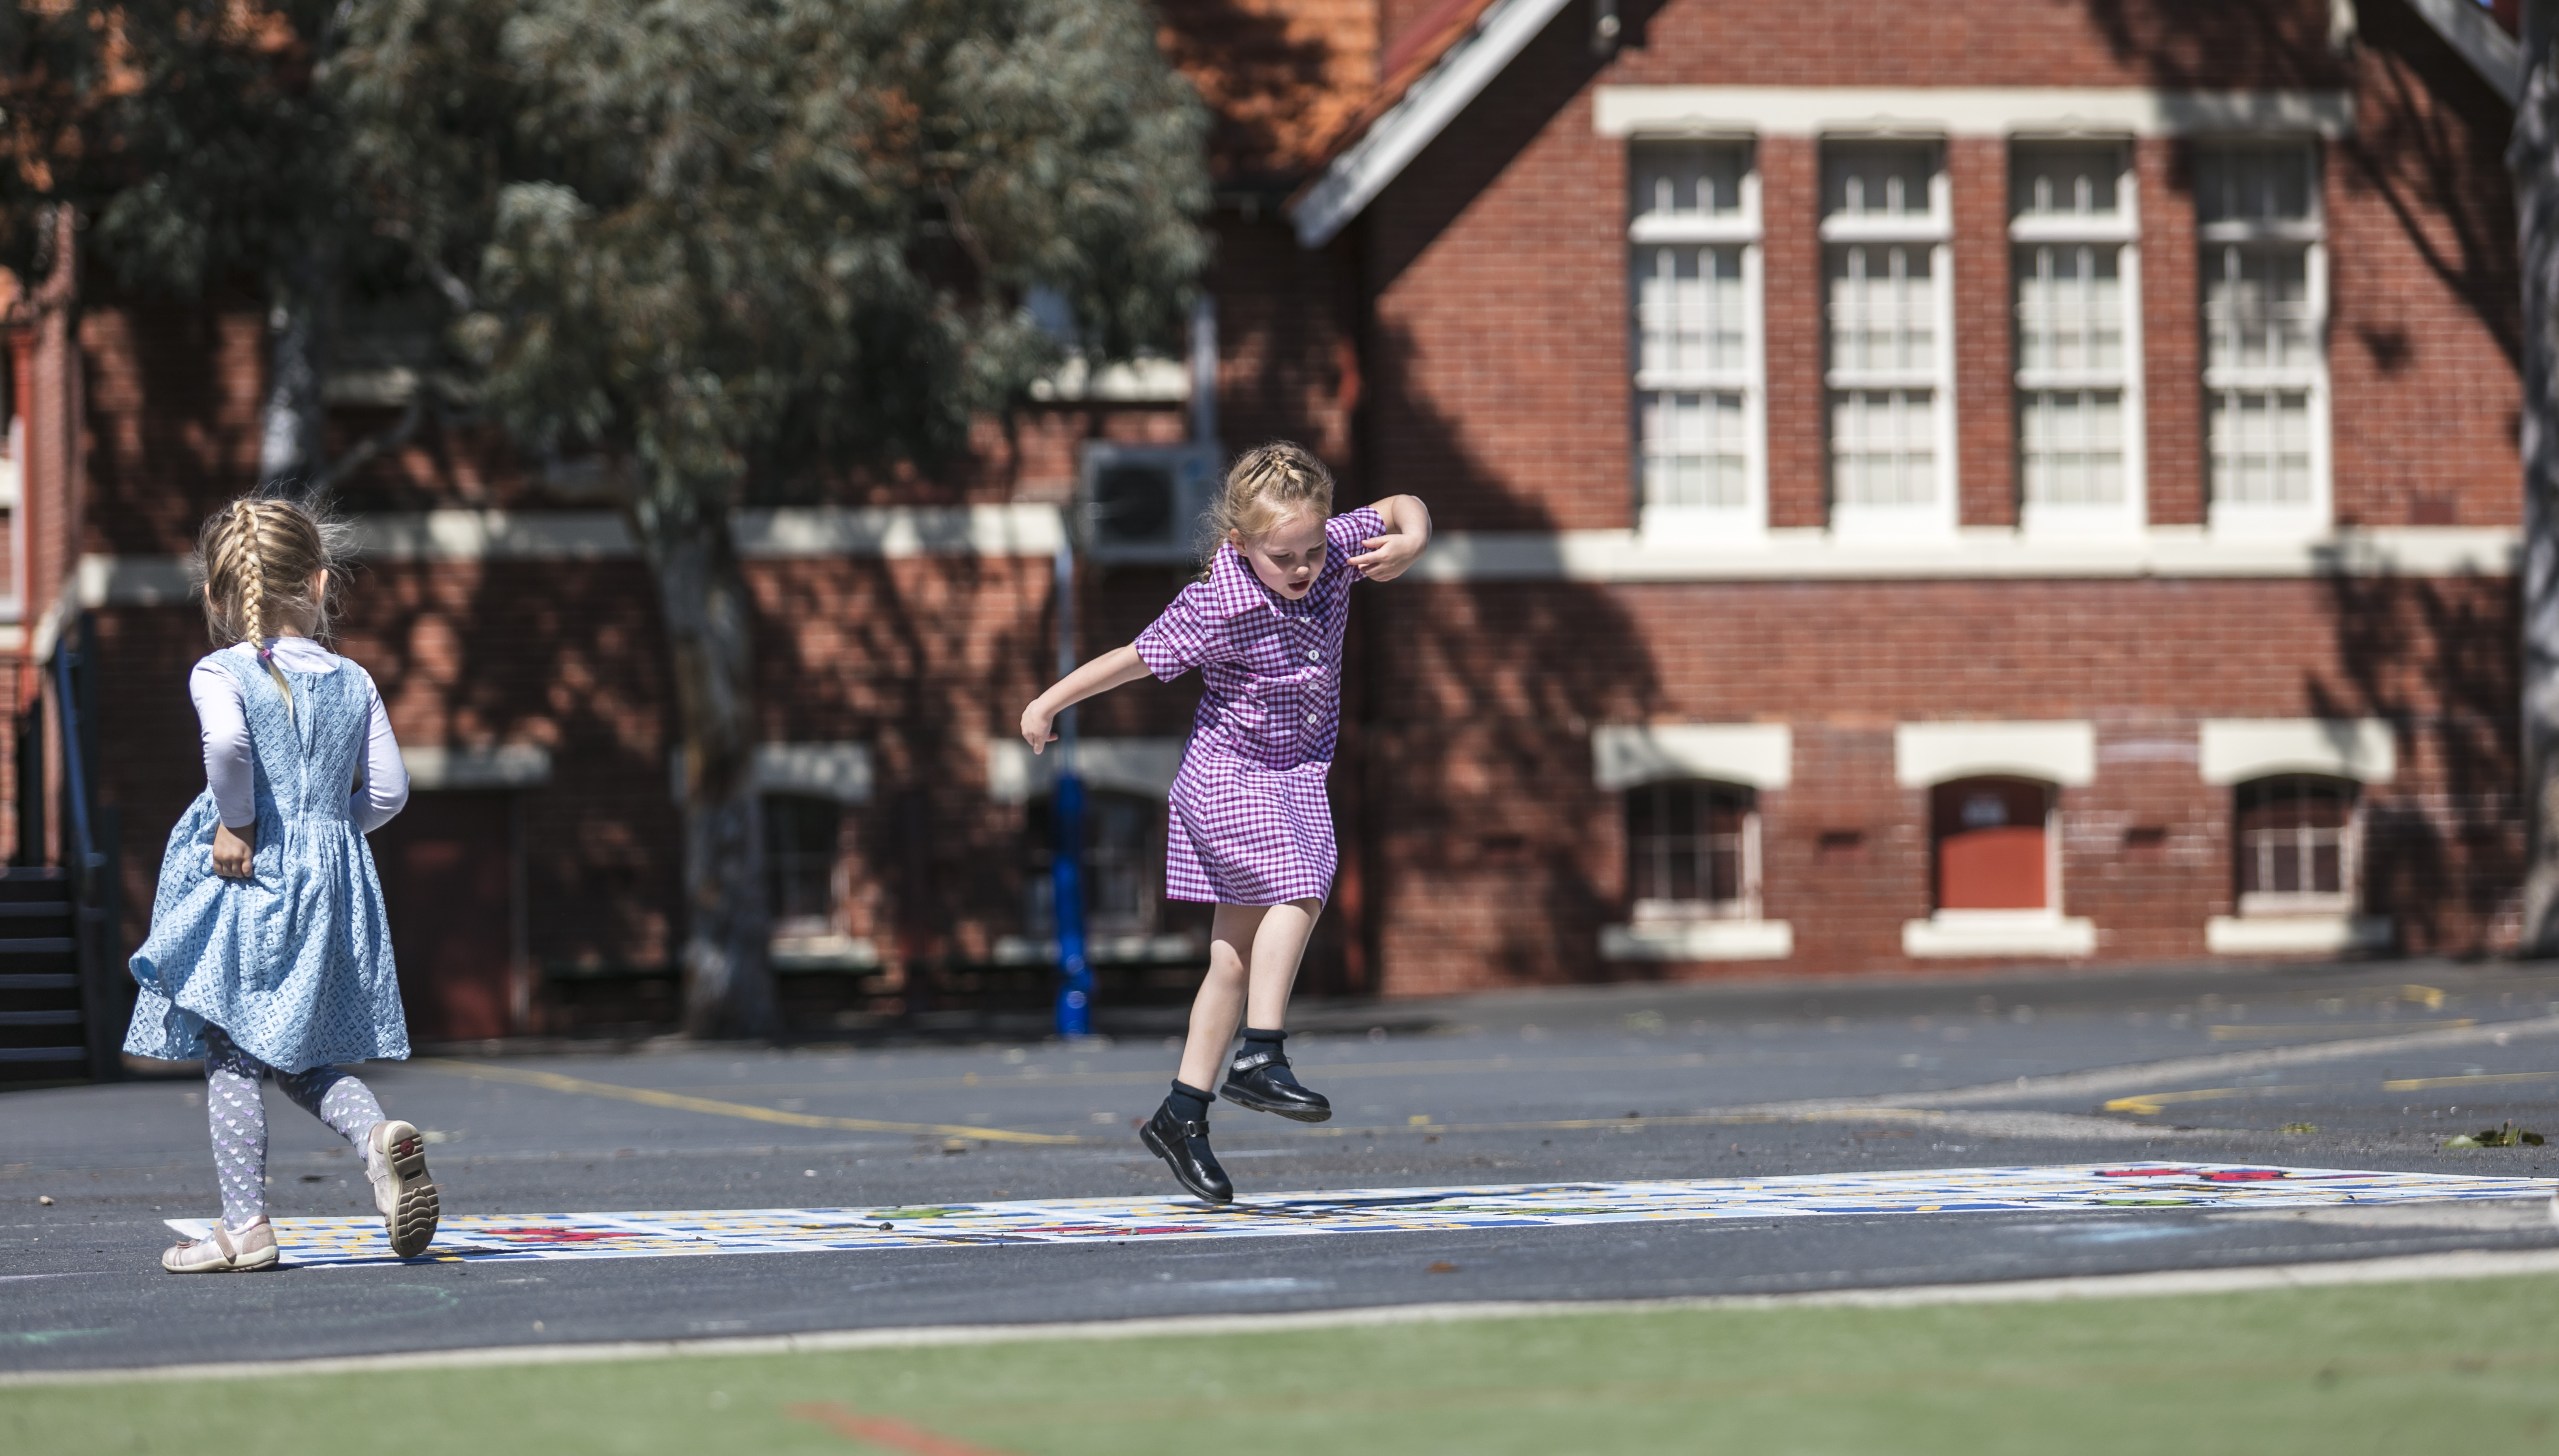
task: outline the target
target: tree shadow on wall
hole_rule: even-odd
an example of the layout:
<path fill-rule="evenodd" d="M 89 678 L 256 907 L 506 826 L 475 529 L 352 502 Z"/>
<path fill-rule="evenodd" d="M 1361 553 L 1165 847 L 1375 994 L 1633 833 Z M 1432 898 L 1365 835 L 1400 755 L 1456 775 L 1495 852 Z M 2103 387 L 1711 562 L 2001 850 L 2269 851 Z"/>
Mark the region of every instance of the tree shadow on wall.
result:
<path fill-rule="evenodd" d="M 2353 89 L 2358 102 L 2355 126 L 2334 148 L 2347 168 L 2341 185 L 2381 200 L 2426 267 L 2478 313 L 2510 361 L 2520 361 L 2519 288 L 2510 191 L 2474 185 L 2482 164 L 2499 178 L 2512 113 L 2473 69 L 2404 2 L 2357 7 L 2354 47 L 2342 56 L 2331 50 L 2326 6 L 2229 5 L 2221 0 L 2091 0 L 2089 15 L 2116 54 L 2147 69 L 2161 87 L 2202 90 L 2262 88 L 2272 84 L 2316 90 Z M 2364 341 L 2385 372 L 2392 371 L 2405 343 L 2383 334 Z"/>
<path fill-rule="evenodd" d="M 1020 811 L 989 801 L 983 753 L 1011 708 L 1027 702 L 1048 680 L 1036 674 L 1054 649 L 1036 601 L 1048 592 L 1046 560 L 955 554 L 904 560 L 869 558 L 768 563 L 753 574 L 759 609 L 758 699 L 768 740 L 853 740 L 873 745 L 875 799 L 864 814 L 861 854 L 882 890 L 883 931 L 911 976 L 949 961 L 981 956 L 985 947 L 963 944 L 959 929 L 1011 930 L 1022 915 Z"/>
<path fill-rule="evenodd" d="M 1661 964 L 1615 965 L 1598 959 L 1600 929 L 1625 915 L 1618 804 L 1592 783 L 1589 731 L 1598 723 L 1649 721 L 1671 701 L 1646 634 L 1619 589 L 1558 576 L 1535 580 L 1464 580 L 1372 590 L 1359 606 L 1359 812 L 1375 935 L 1391 935 L 1407 950 L 1445 939 L 1468 963 L 1436 967 L 1435 975 L 1461 984 L 1582 982 L 1662 974 Z M 1412 165 L 1360 224 L 1365 295 L 1377 300 L 1455 224 L 1602 69 L 1581 39 L 1586 13 L 1569 6 Z M 1545 493 L 1558 484 L 1481 453 L 1475 421 L 1446 412 L 1430 395 L 1424 340 L 1372 313 L 1362 350 L 1366 378 L 1361 469 L 1369 496 L 1410 490 L 1428 500 L 1442 530 L 1559 532 L 1566 527 Z M 1624 472 L 1606 484 L 1634 508 L 1632 418 L 1622 422 Z M 1625 16 L 1632 45 L 1657 6 L 1636 5 Z M 1389 983 L 1415 981 L 1382 964 Z M 1512 367 L 1534 366 L 1512 350 Z"/>
<path fill-rule="evenodd" d="M 2509 932 L 2523 867 L 2522 812 L 2515 786 L 2520 753 L 2514 638 L 2518 606 L 2513 582 L 2481 578 L 2425 579 L 2339 575 L 2329 582 L 2343 683 L 2308 679 L 2305 692 L 2320 718 L 2386 718 L 2406 745 L 2420 748 L 2431 731 L 2439 795 L 2368 795 L 2362 848 L 2362 898 L 2368 911 L 2391 916 L 2399 945 L 2415 951 L 2473 956 L 2496 952 Z"/>
<path fill-rule="evenodd" d="M 367 667 L 395 714 L 436 723 L 406 746 L 475 749 L 536 743 L 551 756 L 549 780 L 521 791 L 527 953 L 535 966 L 657 973 L 671 967 L 680 925 L 680 827 L 668 786 L 672 691 L 666 679 L 664 629 L 644 566 L 632 558 L 601 561 L 359 562 L 340 630 L 341 650 Z"/>
<path fill-rule="evenodd" d="M 1427 925 L 1444 925 L 1489 979 L 1504 983 L 1590 981 L 1661 972 L 1659 966 L 1608 966 L 1596 957 L 1601 928 L 1624 917 L 1616 801 L 1593 786 L 1589 733 L 1599 723 L 1649 721 L 1669 699 L 1646 633 L 1615 590 L 1595 583 L 1552 578 L 1400 583 L 1362 590 L 1354 623 L 1363 660 L 1357 661 L 1359 804 L 1374 923 L 1413 946 Z M 1378 481 L 1372 495 L 1408 490 L 1426 497 L 1443 529 L 1476 529 L 1486 519 L 1505 529 L 1556 533 L 1564 527 L 1528 482 L 1476 453 L 1463 420 L 1438 413 L 1394 368 L 1372 370 L 1373 387 L 1398 407 L 1399 456 L 1435 462 L 1420 479 Z"/>
<path fill-rule="evenodd" d="M 1211 117 L 1208 151 L 1212 175 L 1222 185 L 1281 184 L 1303 171 L 1373 78 L 1363 54 L 1343 48 L 1340 35 L 1324 30 L 1318 17 L 1297 14 L 1306 7 L 1248 8 L 1234 0 L 1161 0 L 1161 43 L 1169 60 L 1202 93 Z"/>

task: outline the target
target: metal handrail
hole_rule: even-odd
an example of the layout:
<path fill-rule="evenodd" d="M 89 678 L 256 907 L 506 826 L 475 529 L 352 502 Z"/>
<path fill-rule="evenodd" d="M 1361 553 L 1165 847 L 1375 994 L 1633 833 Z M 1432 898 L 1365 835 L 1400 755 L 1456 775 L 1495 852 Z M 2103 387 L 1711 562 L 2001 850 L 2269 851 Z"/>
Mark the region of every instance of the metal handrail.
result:
<path fill-rule="evenodd" d="M 55 659 L 57 678 L 57 699 L 64 749 L 65 774 L 78 858 L 77 867 L 82 880 L 97 867 L 99 861 L 92 832 L 87 788 L 80 746 L 80 721 L 72 672 L 74 654 L 67 640 L 59 640 Z"/>

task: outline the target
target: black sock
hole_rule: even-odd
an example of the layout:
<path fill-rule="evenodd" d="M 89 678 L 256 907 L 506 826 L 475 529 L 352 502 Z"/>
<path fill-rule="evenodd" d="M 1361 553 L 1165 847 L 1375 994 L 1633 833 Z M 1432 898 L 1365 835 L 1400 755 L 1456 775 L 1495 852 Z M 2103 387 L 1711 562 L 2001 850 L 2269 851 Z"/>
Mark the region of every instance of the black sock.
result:
<path fill-rule="evenodd" d="M 1247 1027 L 1242 1031 L 1243 1045 L 1238 1054 L 1238 1061 L 1256 1054 L 1266 1054 L 1276 1059 L 1283 1058 L 1284 1030 L 1262 1030 Z M 1264 1075 L 1268 1080 L 1293 1085 L 1297 1082 L 1283 1060 L 1264 1065 Z"/>
<path fill-rule="evenodd" d="M 1165 1105 L 1177 1120 L 1204 1123 L 1213 1094 L 1186 1085 L 1176 1079 L 1170 1085 L 1170 1092 L 1165 1100 Z"/>

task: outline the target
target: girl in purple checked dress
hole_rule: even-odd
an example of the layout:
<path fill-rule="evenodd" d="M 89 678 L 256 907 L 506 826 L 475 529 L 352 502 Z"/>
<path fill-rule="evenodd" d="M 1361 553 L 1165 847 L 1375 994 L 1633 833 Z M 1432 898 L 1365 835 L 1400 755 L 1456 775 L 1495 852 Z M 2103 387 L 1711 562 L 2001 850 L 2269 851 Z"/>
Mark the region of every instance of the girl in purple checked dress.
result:
<path fill-rule="evenodd" d="M 1331 1116 L 1327 1099 L 1298 1084 L 1282 1051 L 1286 1003 L 1296 970 L 1334 877 L 1337 857 L 1325 783 L 1339 728 L 1340 658 L 1351 584 L 1358 579 L 1389 580 L 1408 570 L 1430 540 L 1430 515 L 1418 498 L 1398 495 L 1334 517 L 1331 474 L 1310 452 L 1279 442 L 1248 451 L 1233 464 L 1211 520 L 1214 545 L 1208 568 L 1133 644 L 1102 655 L 1064 678 L 1025 708 L 1020 727 L 1034 754 L 1054 739 L 1052 721 L 1070 705 L 1150 673 L 1166 681 L 1198 667 L 1205 687 L 1169 806 L 1166 895 L 1215 905 L 1209 967 L 1194 1004 L 1178 1077 L 1140 1138 L 1194 1195 L 1225 1203 L 1234 1193 L 1207 1140 L 1209 1089 L 1241 1023 L 1244 1043 L 1215 1094 L 1249 1108 L 1317 1123 Z"/>

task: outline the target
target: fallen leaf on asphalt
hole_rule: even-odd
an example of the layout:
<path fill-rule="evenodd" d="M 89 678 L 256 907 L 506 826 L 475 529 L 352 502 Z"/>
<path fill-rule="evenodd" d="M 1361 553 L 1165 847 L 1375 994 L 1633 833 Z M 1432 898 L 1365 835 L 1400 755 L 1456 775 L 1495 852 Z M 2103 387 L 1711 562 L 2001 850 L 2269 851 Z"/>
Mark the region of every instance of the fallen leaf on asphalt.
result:
<path fill-rule="evenodd" d="M 2494 1128 L 2484 1129 L 2477 1133 L 2460 1135 L 2445 1141 L 2444 1148 L 2509 1147 L 2523 1145 L 2543 1145 L 2546 1141 L 2541 1134 L 2517 1127 L 2509 1120 Z"/>

